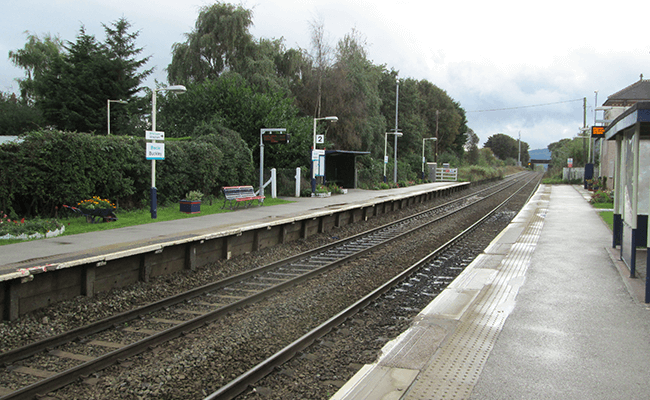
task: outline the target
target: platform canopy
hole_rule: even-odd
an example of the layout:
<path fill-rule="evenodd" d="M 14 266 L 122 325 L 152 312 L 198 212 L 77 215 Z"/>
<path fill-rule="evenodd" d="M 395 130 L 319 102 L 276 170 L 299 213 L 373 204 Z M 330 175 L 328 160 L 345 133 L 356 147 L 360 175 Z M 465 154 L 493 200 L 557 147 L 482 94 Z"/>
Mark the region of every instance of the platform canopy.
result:
<path fill-rule="evenodd" d="M 616 153 L 614 177 L 614 223 L 613 246 L 620 246 L 622 259 L 630 269 L 631 278 L 636 276 L 637 247 L 648 247 L 648 215 L 650 215 L 650 102 L 639 102 L 627 110 L 612 122 L 605 130 L 605 138 L 616 143 Z M 645 299 L 646 303 L 650 303 L 650 276 L 646 273 L 646 288 Z M 646 251 L 646 272 L 650 269 Z"/>

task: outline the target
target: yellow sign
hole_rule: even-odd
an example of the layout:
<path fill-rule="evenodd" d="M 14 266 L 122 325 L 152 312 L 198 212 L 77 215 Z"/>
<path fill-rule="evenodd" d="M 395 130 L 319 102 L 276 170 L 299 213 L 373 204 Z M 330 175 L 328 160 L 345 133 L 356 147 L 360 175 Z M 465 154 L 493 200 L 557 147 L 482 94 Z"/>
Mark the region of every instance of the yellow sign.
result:
<path fill-rule="evenodd" d="M 604 137 L 605 135 L 605 127 L 603 126 L 593 126 L 592 128 L 592 132 L 591 136 L 594 137 Z"/>

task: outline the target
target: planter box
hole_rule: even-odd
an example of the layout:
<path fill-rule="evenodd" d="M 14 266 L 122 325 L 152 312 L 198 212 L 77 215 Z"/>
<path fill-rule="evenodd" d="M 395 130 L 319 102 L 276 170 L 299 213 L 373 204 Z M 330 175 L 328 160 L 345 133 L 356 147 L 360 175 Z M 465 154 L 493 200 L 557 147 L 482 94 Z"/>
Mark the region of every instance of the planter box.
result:
<path fill-rule="evenodd" d="M 191 214 L 200 213 L 200 207 L 201 203 L 200 201 L 180 200 L 179 202 L 180 206 L 180 210 L 181 212 Z"/>

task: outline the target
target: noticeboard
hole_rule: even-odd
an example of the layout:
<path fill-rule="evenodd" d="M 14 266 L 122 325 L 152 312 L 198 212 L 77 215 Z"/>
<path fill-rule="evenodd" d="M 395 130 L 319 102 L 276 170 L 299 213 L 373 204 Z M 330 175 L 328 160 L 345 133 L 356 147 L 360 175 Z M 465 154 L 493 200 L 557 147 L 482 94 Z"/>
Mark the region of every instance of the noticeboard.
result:
<path fill-rule="evenodd" d="M 277 143 L 283 143 L 281 144 L 289 143 L 290 138 L 290 134 L 285 132 L 273 132 L 269 133 L 263 133 L 262 138 L 264 143 L 274 144 Z"/>

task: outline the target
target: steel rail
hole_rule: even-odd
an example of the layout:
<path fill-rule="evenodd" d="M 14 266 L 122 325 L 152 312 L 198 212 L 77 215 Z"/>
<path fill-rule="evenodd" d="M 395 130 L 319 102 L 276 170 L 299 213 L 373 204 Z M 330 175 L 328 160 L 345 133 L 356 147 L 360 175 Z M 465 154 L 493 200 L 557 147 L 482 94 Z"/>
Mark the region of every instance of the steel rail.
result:
<path fill-rule="evenodd" d="M 203 293 L 213 291 L 239 281 L 296 261 L 328 250 L 346 243 L 352 242 L 361 238 L 421 216 L 476 196 L 494 188 L 487 188 L 474 193 L 421 212 L 361 233 L 275 262 L 237 274 L 219 281 L 204 285 L 177 295 L 109 317 L 69 331 L 64 333 L 52 336 L 41 340 L 0 354 L 0 365 L 7 365 L 30 356 L 61 345 L 80 338 L 94 334 L 135 319 L 141 315 L 153 312 L 199 296 Z"/>
<path fill-rule="evenodd" d="M 479 220 L 414 264 L 350 306 L 263 361 L 258 364 L 208 396 L 203 400 L 230 400 L 242 393 L 253 384 L 269 374 L 320 338 L 360 311 L 382 295 L 412 275 L 431 260 L 461 240 L 492 216 L 530 183 L 536 178 L 533 178 Z M 536 188 L 540 185 L 538 181 Z"/>
<path fill-rule="evenodd" d="M 258 292 L 241 300 L 231 303 L 215 311 L 200 316 L 94 359 L 8 394 L 0 399 L 30 399 L 40 394 L 49 392 L 73 382 L 79 378 L 112 365 L 121 360 L 142 352 L 151 347 L 178 337 L 184 333 L 198 328 L 246 305 L 254 303 L 279 291 L 302 282 L 312 277 L 365 254 L 377 247 L 388 243 L 460 211 L 480 201 L 476 200 L 460 208 L 444 214 L 418 227 L 413 228 L 349 255 L 338 259 L 323 266 L 306 272 L 299 276 Z M 34 354 L 81 337 L 102 331 L 133 319 L 140 315 L 165 308 L 178 303 L 198 296 L 202 293 L 209 292 L 249 277 L 258 275 L 262 272 L 327 251 L 334 247 L 352 243 L 358 239 L 369 236 L 380 231 L 416 218 L 421 215 L 476 196 L 476 192 L 434 208 L 354 236 L 318 248 L 220 281 L 184 293 L 98 322 L 55 337 L 56 340 L 45 340 L 34 344 L 21 355 L 19 349 L 2 354 L 0 362 L 7 363 L 26 357 L 26 353 Z"/>

